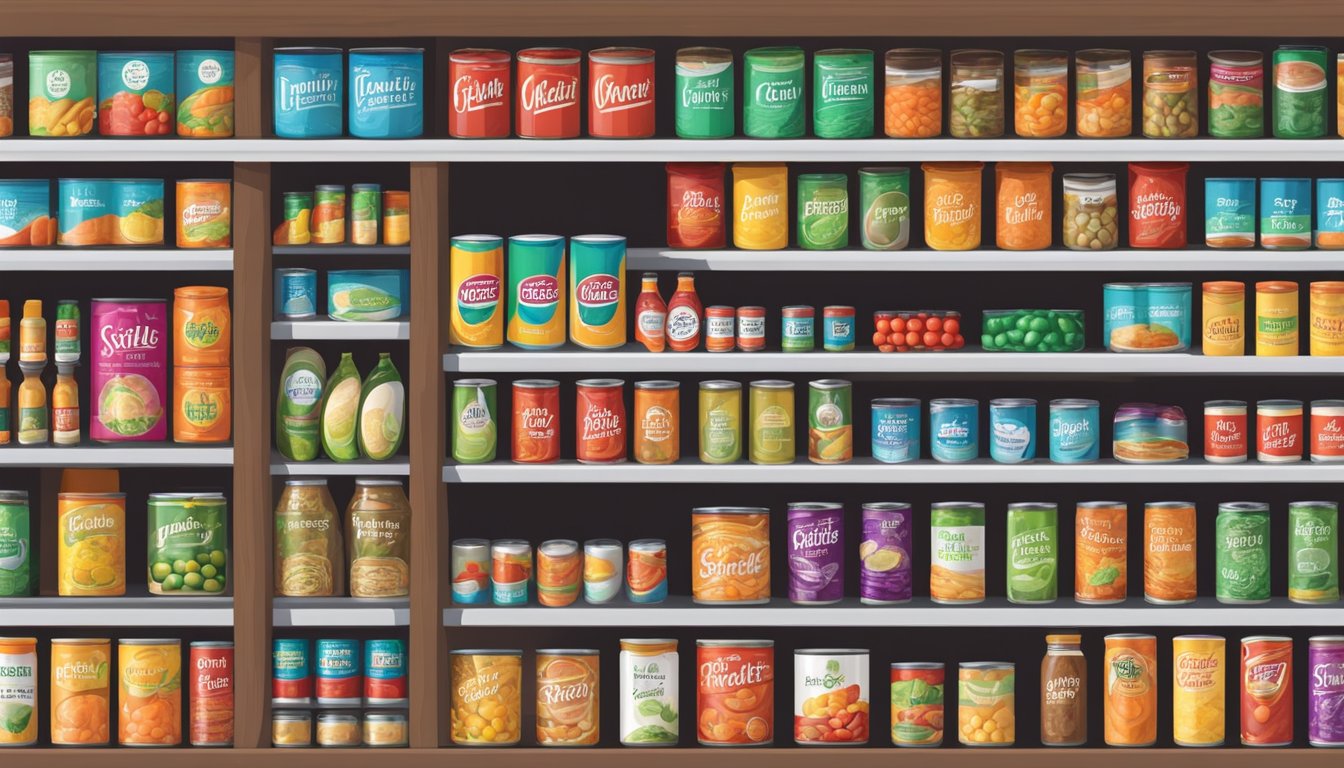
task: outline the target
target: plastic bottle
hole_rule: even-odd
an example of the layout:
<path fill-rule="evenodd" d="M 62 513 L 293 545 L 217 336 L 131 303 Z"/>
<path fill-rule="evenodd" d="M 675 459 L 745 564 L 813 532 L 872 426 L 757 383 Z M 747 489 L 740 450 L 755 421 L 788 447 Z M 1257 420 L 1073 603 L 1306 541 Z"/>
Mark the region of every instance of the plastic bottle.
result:
<path fill-rule="evenodd" d="M 42 314 L 42 300 L 27 300 L 24 305 L 23 314 L 20 324 L 20 341 L 19 362 L 24 363 L 45 364 L 47 360 L 46 343 L 46 322 Z"/>
<path fill-rule="evenodd" d="M 317 458 L 319 440 L 319 425 L 326 370 L 324 361 L 315 350 L 305 347 L 289 349 L 281 375 L 277 400 L 275 426 L 277 451 L 285 458 L 296 461 L 308 461 Z"/>
<path fill-rule="evenodd" d="M 46 445 L 49 439 L 49 419 L 46 392 L 41 380 L 41 374 L 45 366 L 41 364 L 32 364 L 20 362 L 23 378 L 18 391 L 18 444 L 23 445 Z"/>
<path fill-rule="evenodd" d="M 663 352 L 666 347 L 666 326 L 668 307 L 659 294 L 657 273 L 649 272 L 641 276 L 641 292 L 636 302 L 635 340 L 644 344 L 650 352 Z"/>
<path fill-rule="evenodd" d="M 57 364 L 57 378 L 51 393 L 52 419 L 51 420 L 52 442 L 57 445 L 78 445 L 81 440 L 81 428 L 78 385 L 73 375 L 74 364 Z"/>
<path fill-rule="evenodd" d="M 668 305 L 666 328 L 666 344 L 674 351 L 691 351 L 696 349 L 700 344 L 703 309 L 695 289 L 693 272 L 683 272 L 678 274 L 677 289 Z"/>

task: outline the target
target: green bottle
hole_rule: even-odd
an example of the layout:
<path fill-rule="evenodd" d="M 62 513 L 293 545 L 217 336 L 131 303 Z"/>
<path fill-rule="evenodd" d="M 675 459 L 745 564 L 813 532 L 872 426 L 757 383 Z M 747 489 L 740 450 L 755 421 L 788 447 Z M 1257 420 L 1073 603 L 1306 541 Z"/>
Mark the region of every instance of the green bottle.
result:
<path fill-rule="evenodd" d="M 397 370 L 391 361 L 389 353 L 380 353 L 379 361 L 363 383 L 359 405 L 358 440 L 360 452 L 368 458 L 375 460 L 387 460 L 396 453 L 404 436 L 405 412 L 405 390 Z"/>
<path fill-rule="evenodd" d="M 289 348 L 281 375 L 276 410 L 276 448 L 284 458 L 296 461 L 308 461 L 317 458 L 319 440 L 318 436 L 326 368 L 321 356 L 310 347 Z"/>
<path fill-rule="evenodd" d="M 361 376 L 353 361 L 352 353 L 344 352 L 338 366 L 326 384 L 326 394 L 321 411 L 321 432 L 323 449 L 328 458 L 339 462 L 355 460 L 359 457 L 359 449 L 356 443 L 356 423 L 361 397 Z"/>

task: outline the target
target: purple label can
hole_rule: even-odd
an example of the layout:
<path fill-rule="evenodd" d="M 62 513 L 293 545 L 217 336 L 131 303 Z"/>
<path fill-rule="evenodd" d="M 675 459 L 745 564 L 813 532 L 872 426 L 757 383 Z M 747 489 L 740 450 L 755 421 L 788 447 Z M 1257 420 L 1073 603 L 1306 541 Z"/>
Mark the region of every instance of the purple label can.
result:
<path fill-rule="evenodd" d="M 861 603 L 873 605 L 884 605 L 908 602 L 912 599 L 912 568 L 911 557 L 912 525 L 911 506 L 907 503 L 882 502 L 878 503 L 866 503 L 862 506 L 859 586 Z"/>
<path fill-rule="evenodd" d="M 825 604 L 839 602 L 844 592 L 844 566 L 843 506 L 833 503 L 789 503 L 787 514 L 789 574 L 789 599 L 798 604 Z"/>
<path fill-rule="evenodd" d="M 1308 663 L 1308 734 L 1310 744 L 1317 747 L 1344 747 L 1344 636 L 1318 636 L 1309 638 Z"/>

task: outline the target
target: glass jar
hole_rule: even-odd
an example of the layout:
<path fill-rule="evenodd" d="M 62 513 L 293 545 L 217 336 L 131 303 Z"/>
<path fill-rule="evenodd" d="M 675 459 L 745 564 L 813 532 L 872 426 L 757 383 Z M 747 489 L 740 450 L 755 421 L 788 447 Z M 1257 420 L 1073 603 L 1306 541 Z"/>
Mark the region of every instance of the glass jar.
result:
<path fill-rule="evenodd" d="M 1189 138 L 1197 136 L 1199 131 L 1197 88 L 1196 54 L 1192 51 L 1146 51 L 1144 55 L 1143 134 L 1150 138 Z"/>
<path fill-rule="evenodd" d="M 1030 162 L 1004 162 L 996 164 L 996 243 L 999 248 L 1007 250 L 1042 250 L 1050 247 L 1052 240 L 1052 180 L 1053 168 L 1050 163 Z"/>
<path fill-rule="evenodd" d="M 1063 135 L 1067 128 L 1067 104 L 1068 54 L 1064 51 L 1026 49 L 1014 53 L 1014 128 L 1018 136 L 1028 138 L 1051 138 Z"/>
<path fill-rule="evenodd" d="M 364 745 L 370 747 L 406 747 L 408 743 L 407 715 L 403 712 L 369 712 L 364 715 L 363 726 L 363 737 Z"/>
<path fill-rule="evenodd" d="M 1063 242 L 1067 248 L 1075 250 L 1107 250 L 1116 248 L 1118 241 L 1118 199 L 1114 174 L 1096 173 L 1082 173 L 1063 175 Z"/>
<path fill-rule="evenodd" d="M 358 478 L 355 484 L 355 491 L 346 509 L 347 532 L 347 554 L 349 565 L 349 589 L 351 597 L 403 597 L 409 595 L 410 523 L 411 511 L 400 480 L 389 478 Z"/>
<path fill-rule="evenodd" d="M 924 174 L 925 228 L 926 245 L 933 250 L 971 250 L 981 245 L 981 196 L 983 162 L 930 162 L 921 165 Z"/>
<path fill-rule="evenodd" d="M 322 747 L 358 747 L 362 744 L 359 718 L 357 714 L 337 712 L 318 713 L 316 727 L 316 743 Z"/>
<path fill-rule="evenodd" d="M 949 129 L 950 135 L 956 138 L 998 138 L 1004 134 L 1004 87 L 1003 54 L 998 51 L 970 49 L 961 49 L 952 51 L 951 57 Z"/>
<path fill-rule="evenodd" d="M 1130 53 L 1124 50 L 1104 49 L 1090 49 L 1077 52 L 1075 60 L 1076 76 L 1075 130 L 1080 137 L 1095 138 L 1128 137 L 1132 130 L 1132 70 Z"/>
<path fill-rule="evenodd" d="M 301 711 L 284 710 L 273 712 L 272 721 L 272 746 L 278 748 L 311 747 L 313 738 L 312 731 L 312 718 L 310 713 Z"/>
<path fill-rule="evenodd" d="M 1210 65 L 1207 106 L 1209 135 L 1218 138 L 1258 138 L 1264 135 L 1263 55 L 1255 51 L 1219 50 L 1208 53 Z"/>
<path fill-rule="evenodd" d="M 887 136 L 894 138 L 927 138 L 939 136 L 942 130 L 942 53 L 936 49 L 904 48 L 887 51 L 885 61 L 884 127 Z"/>

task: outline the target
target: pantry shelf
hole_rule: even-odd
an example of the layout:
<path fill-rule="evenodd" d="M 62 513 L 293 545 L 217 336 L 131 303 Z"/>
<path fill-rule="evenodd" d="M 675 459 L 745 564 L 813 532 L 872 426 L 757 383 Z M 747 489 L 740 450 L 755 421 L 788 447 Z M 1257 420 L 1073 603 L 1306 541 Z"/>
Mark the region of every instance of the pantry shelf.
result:
<path fill-rule="evenodd" d="M 181 597 L 159 596 L 123 597 L 43 597 L 0 598 L 0 627 L 160 627 L 169 626 L 229 627 L 234 624 L 233 597 Z"/>
<path fill-rule="evenodd" d="M 234 250 L 228 249 L 65 249 L 0 249 L 0 271 L 108 271 L 125 272 L 148 271 L 232 271 L 234 267 Z"/>
<path fill-rule="evenodd" d="M 143 467 L 233 467 L 233 447 L 192 447 L 165 445 L 138 445 L 123 443 L 117 445 L 68 447 L 50 446 L 0 446 L 0 467 L 111 467 L 116 468 Z"/>
<path fill-rule="evenodd" d="M 276 597 L 272 604 L 273 627 L 376 627 L 407 626 L 409 622 L 409 598 L 377 599 L 336 597 L 330 598 L 292 598 Z"/>
<path fill-rule="evenodd" d="M 324 459 L 304 462 L 288 460 L 274 451 L 271 457 L 270 470 L 271 476 L 315 476 L 319 477 L 340 476 L 408 476 L 410 471 L 409 460 L 376 461 L 365 459 L 343 462 L 338 462 Z"/>
<path fill-rule="evenodd" d="M 300 321 L 275 321 L 271 323 L 271 340 L 409 340 L 410 324 L 406 321 L 350 322 L 327 320 L 304 320 Z"/>

